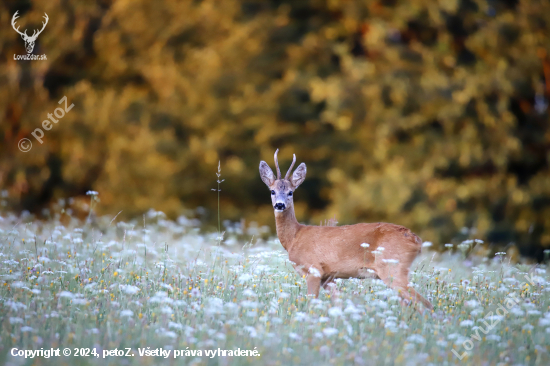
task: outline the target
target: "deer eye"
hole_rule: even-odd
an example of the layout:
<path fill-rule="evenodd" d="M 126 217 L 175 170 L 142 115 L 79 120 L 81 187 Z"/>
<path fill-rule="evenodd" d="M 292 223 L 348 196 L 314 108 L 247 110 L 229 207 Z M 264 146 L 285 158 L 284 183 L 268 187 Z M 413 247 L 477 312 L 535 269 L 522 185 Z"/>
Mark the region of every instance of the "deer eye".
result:
<path fill-rule="evenodd" d="M 271 192 L 271 195 L 275 195 L 275 191 L 273 189 Z"/>
<path fill-rule="evenodd" d="M 292 196 L 293 194 L 293 193 L 291 190 L 288 194 L 288 196 Z"/>

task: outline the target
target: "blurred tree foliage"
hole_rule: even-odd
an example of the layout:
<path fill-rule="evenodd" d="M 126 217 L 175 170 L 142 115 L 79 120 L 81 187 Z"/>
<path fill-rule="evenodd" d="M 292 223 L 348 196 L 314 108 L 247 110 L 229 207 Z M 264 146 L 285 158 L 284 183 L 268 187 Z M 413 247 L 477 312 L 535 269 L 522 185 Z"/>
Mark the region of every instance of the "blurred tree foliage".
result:
<path fill-rule="evenodd" d="M 335 215 L 340 224 L 368 221 L 390 221 L 411 227 L 426 240 L 442 243 L 457 239 L 462 227 L 477 228 L 477 237 L 502 246 L 517 242 L 523 254 L 541 257 L 543 248 L 550 248 L 550 129 L 547 106 L 550 72 L 550 2 L 543 0 L 385 0 L 371 1 L 317 0 L 200 0 L 38 1 L 7 1 L 1 3 L 0 132 L 0 187 L 9 193 L 3 204 L 36 211 L 58 198 L 84 194 L 89 188 L 100 192 L 99 212 L 134 216 L 152 207 L 173 216 L 186 207 L 206 206 L 212 214 L 216 209 L 215 183 L 218 160 L 222 161 L 222 218 L 244 218 L 274 225 L 268 192 L 257 174 L 260 158 L 272 164 L 274 149 L 280 148 L 281 170 L 286 171 L 293 153 L 308 166 L 308 177 L 295 196 L 298 220 L 314 223 Z M 14 61 L 12 54 L 25 54 L 23 40 L 8 26 L 16 9 L 22 15 L 18 22 L 24 28 L 38 27 L 45 11 L 51 22 L 37 40 L 35 54 L 47 53 L 48 61 Z M 29 136 L 65 94 L 76 107 L 46 133 L 42 145 Z M 35 146 L 28 154 L 18 151 L 17 141 L 28 136 Z"/>

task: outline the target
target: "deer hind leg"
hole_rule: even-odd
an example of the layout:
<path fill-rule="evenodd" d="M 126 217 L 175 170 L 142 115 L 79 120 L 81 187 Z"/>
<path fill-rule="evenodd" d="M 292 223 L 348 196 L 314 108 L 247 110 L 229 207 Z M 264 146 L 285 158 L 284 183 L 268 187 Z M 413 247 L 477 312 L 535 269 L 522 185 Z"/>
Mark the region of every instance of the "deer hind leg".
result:
<path fill-rule="evenodd" d="M 413 288 L 412 287 L 408 287 L 408 291 L 410 295 L 414 302 L 420 301 L 424 306 L 425 308 L 429 310 L 433 310 L 433 306 L 430 301 L 429 301 L 420 294 Z"/>
<path fill-rule="evenodd" d="M 402 278 L 396 270 L 395 268 L 392 268 L 385 263 L 381 263 L 376 267 L 376 272 L 379 278 L 389 287 L 397 291 L 400 298 L 401 305 L 405 306 L 410 304 L 411 300 L 406 294 L 407 287 L 406 289 L 407 282 L 402 280 Z"/>
<path fill-rule="evenodd" d="M 433 309 L 431 303 L 415 291 L 413 287 L 408 287 L 408 282 L 409 268 L 412 261 L 400 262 L 396 264 L 385 263 L 381 257 L 377 257 L 375 261 L 376 272 L 380 279 L 389 287 L 397 291 L 401 299 L 400 301 L 402 305 L 416 304 L 419 300 L 429 310 Z M 416 309 L 421 313 L 420 309 Z"/>

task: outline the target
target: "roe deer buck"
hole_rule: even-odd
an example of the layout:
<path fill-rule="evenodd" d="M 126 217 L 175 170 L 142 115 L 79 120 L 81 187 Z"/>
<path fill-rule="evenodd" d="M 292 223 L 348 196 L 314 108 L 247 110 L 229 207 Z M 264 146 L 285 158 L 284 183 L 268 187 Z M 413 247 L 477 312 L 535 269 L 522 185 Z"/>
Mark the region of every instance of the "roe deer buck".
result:
<path fill-rule="evenodd" d="M 278 148 L 274 156 L 277 173 L 277 178 L 265 161 L 261 161 L 259 167 L 261 179 L 270 189 L 272 202 L 275 212 L 276 228 L 278 237 L 282 245 L 287 251 L 295 269 L 301 275 L 306 275 L 308 294 L 317 297 L 321 286 L 326 290 L 335 285 L 334 278 L 361 278 L 374 277 L 380 279 L 390 287 L 398 291 L 402 304 L 409 300 L 422 302 L 427 309 L 433 309 L 432 304 L 408 285 L 409 268 L 421 249 L 422 242 L 418 236 L 405 227 L 389 223 L 364 223 L 342 226 L 312 226 L 299 224 L 295 216 L 293 204 L 293 192 L 306 178 L 306 165 L 302 162 L 290 176 L 293 167 L 296 161 L 294 154 L 292 164 L 282 180 L 277 158 Z"/>

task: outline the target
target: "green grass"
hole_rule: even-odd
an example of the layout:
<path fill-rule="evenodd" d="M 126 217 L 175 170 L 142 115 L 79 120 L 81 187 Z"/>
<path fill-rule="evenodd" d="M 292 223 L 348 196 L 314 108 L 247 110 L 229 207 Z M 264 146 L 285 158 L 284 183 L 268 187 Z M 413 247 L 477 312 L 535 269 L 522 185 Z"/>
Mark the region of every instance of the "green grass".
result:
<path fill-rule="evenodd" d="M 295 274 L 285 252 L 276 239 L 251 239 L 236 226 L 227 227 L 223 242 L 219 244 L 218 233 L 204 234 L 189 220 L 169 221 L 152 213 L 145 219 L 130 223 L 110 223 L 110 218 L 99 218 L 94 228 L 73 221 L 65 226 L 56 221 L 23 223 L 21 218 L 5 214 L 0 221 L 0 363 L 8 365 L 37 364 L 44 365 L 72 364 L 153 365 L 166 364 L 236 365 L 247 364 L 278 365 L 300 364 L 373 365 L 435 365 L 456 364 L 487 365 L 550 365 L 550 282 L 546 266 L 512 265 L 504 255 L 489 259 L 471 254 L 467 259 L 453 248 L 441 254 L 426 249 L 413 266 L 411 281 L 420 293 L 431 299 L 435 307 L 434 313 L 421 315 L 412 308 L 402 308 L 395 293 L 377 280 L 346 280 L 338 283 L 340 294 L 332 299 L 323 290 L 318 300 L 307 298 L 305 280 Z M 55 348 L 95 348 L 100 357 L 60 357 L 29 359 L 9 356 L 13 347 L 32 350 Z M 463 342 L 476 334 L 475 326 L 486 327 L 481 320 L 500 306 L 511 307 L 486 335 L 478 329 L 479 340 L 473 339 L 470 353 L 460 360 L 451 352 L 464 353 Z M 218 350 L 258 350 L 259 357 L 206 357 L 204 351 Z M 172 350 L 168 358 L 139 356 L 138 348 Z M 134 357 L 102 357 L 103 350 L 131 348 Z M 181 356 L 174 360 L 173 350 L 202 351 L 204 356 Z M 512 295 L 519 299 L 518 305 L 506 301 Z M 534 284 L 524 285 L 527 272 Z"/>

